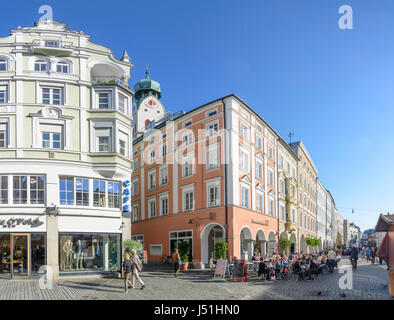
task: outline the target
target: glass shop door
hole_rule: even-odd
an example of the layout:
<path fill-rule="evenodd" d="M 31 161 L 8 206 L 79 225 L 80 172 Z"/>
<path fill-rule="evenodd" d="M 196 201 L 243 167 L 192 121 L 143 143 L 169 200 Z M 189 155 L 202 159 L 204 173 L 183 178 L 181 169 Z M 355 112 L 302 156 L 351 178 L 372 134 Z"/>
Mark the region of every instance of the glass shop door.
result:
<path fill-rule="evenodd" d="M 12 259 L 11 268 L 11 278 L 19 278 L 21 277 L 26 278 L 30 277 L 30 258 L 29 260 L 30 252 L 30 234 L 11 234 L 12 242 L 12 248 L 11 255 Z"/>

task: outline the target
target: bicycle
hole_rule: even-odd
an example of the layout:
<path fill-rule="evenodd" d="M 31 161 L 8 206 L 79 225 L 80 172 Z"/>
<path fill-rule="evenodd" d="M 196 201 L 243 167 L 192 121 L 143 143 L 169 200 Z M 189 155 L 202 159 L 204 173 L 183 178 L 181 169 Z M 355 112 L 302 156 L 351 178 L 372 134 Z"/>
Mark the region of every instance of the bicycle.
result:
<path fill-rule="evenodd" d="M 171 256 L 163 255 L 160 259 L 160 263 L 165 264 L 172 264 L 172 261 Z"/>

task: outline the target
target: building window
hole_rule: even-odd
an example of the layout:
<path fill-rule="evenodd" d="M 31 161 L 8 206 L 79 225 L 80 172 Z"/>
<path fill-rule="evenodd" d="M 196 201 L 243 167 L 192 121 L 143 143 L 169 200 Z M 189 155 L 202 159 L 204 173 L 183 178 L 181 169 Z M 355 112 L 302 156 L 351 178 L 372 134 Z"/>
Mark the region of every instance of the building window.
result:
<path fill-rule="evenodd" d="M 111 208 L 120 208 L 120 188 L 119 183 L 115 182 L 108 182 L 108 187 L 107 185 L 108 193 L 108 207 Z"/>
<path fill-rule="evenodd" d="M 262 175 L 263 170 L 262 163 L 258 162 L 256 162 L 256 178 L 260 180 L 262 180 L 263 174 Z"/>
<path fill-rule="evenodd" d="M 131 196 L 134 197 L 138 195 L 138 179 L 136 179 L 132 181 L 131 192 Z"/>
<path fill-rule="evenodd" d="M 280 183 L 279 187 L 280 185 L 280 189 L 279 191 L 283 194 L 285 194 L 285 181 L 282 179 L 280 179 Z"/>
<path fill-rule="evenodd" d="M 167 144 L 165 143 L 163 144 L 162 145 L 162 149 L 161 147 L 162 153 L 162 157 L 165 157 L 167 154 Z"/>
<path fill-rule="evenodd" d="M 48 63 L 44 61 L 39 60 L 34 63 L 34 70 L 40 72 L 44 72 L 48 71 Z"/>
<path fill-rule="evenodd" d="M 57 64 L 56 67 L 57 72 L 60 73 L 68 74 L 69 72 L 69 65 L 67 63 L 61 62 Z"/>
<path fill-rule="evenodd" d="M 284 222 L 285 218 L 285 208 L 282 206 L 280 206 L 280 216 L 281 220 L 283 220 Z"/>
<path fill-rule="evenodd" d="M 139 213 L 139 209 L 138 205 L 134 205 L 132 208 L 132 222 L 134 223 L 138 221 Z"/>
<path fill-rule="evenodd" d="M 164 185 L 168 183 L 168 167 L 167 165 L 162 167 L 159 170 L 159 179 L 160 185 Z"/>
<path fill-rule="evenodd" d="M 97 128 L 95 129 L 96 143 L 96 152 L 112 152 L 112 138 L 111 140 L 112 133 L 111 135 L 112 129 L 110 128 Z"/>
<path fill-rule="evenodd" d="M 60 105 L 62 104 L 62 89 L 58 88 L 42 88 L 42 102 L 43 104 Z"/>
<path fill-rule="evenodd" d="M 212 137 L 217 135 L 218 133 L 219 127 L 219 123 L 217 122 L 212 122 L 214 123 L 207 124 L 206 129 L 206 133 L 207 137 Z"/>
<path fill-rule="evenodd" d="M 209 112 L 207 115 L 207 117 L 211 117 L 217 114 L 217 110 L 216 110 Z"/>
<path fill-rule="evenodd" d="M 206 155 L 207 161 L 206 170 L 211 170 L 216 169 L 220 167 L 220 156 L 219 151 L 220 153 L 220 148 L 218 144 L 213 144 L 206 147 Z"/>
<path fill-rule="evenodd" d="M 242 124 L 240 126 L 240 136 L 247 140 L 249 135 L 248 136 L 249 131 L 248 127 Z"/>
<path fill-rule="evenodd" d="M 160 215 L 168 215 L 169 210 L 168 205 L 168 196 L 162 196 L 164 197 L 160 197 Z"/>
<path fill-rule="evenodd" d="M 154 150 L 150 152 L 149 157 L 149 163 L 151 164 L 155 162 L 155 152 Z"/>
<path fill-rule="evenodd" d="M 0 179 L 0 204 L 8 204 L 8 177 L 6 176 L 1 176 Z"/>
<path fill-rule="evenodd" d="M 152 199 L 148 201 L 149 218 L 150 218 L 156 217 L 156 199 Z"/>
<path fill-rule="evenodd" d="M 194 206 L 194 192 L 192 191 L 185 191 L 184 194 L 184 211 L 188 211 L 193 210 Z"/>
<path fill-rule="evenodd" d="M 193 254 L 193 238 L 192 231 L 178 231 L 174 232 L 170 232 L 170 253 L 172 253 L 176 247 L 177 249 L 180 242 L 185 242 L 189 243 L 189 250 L 188 254 L 190 261 L 191 261 Z"/>
<path fill-rule="evenodd" d="M 27 176 L 13 176 L 13 203 L 16 204 L 27 204 Z"/>
<path fill-rule="evenodd" d="M 281 155 L 279 155 L 279 168 L 282 169 L 283 167 L 283 156 Z"/>
<path fill-rule="evenodd" d="M 8 93 L 8 87 L 3 85 L 0 85 L 0 104 L 4 104 L 8 102 L 7 91 Z"/>
<path fill-rule="evenodd" d="M 273 172 L 272 170 L 268 170 L 268 186 L 273 187 L 274 181 L 273 183 L 274 178 L 273 176 Z"/>
<path fill-rule="evenodd" d="M 256 209 L 257 211 L 262 213 L 263 211 L 263 195 L 261 193 L 257 193 L 256 196 Z"/>
<path fill-rule="evenodd" d="M 256 148 L 260 150 L 262 150 L 262 139 L 260 137 L 256 136 Z"/>
<path fill-rule="evenodd" d="M 138 159 L 136 158 L 133 162 L 133 169 L 135 172 L 138 168 Z"/>
<path fill-rule="evenodd" d="M 219 200 L 220 194 L 220 186 L 218 185 L 214 185 L 212 186 L 208 186 L 208 207 L 212 207 L 219 206 L 220 204 L 220 198 Z"/>
<path fill-rule="evenodd" d="M 104 181 L 98 180 L 94 180 L 93 183 L 93 203 L 94 207 L 106 207 L 106 182 Z"/>
<path fill-rule="evenodd" d="M 247 208 L 249 208 L 249 188 L 243 187 L 241 187 L 241 206 Z"/>
<path fill-rule="evenodd" d="M 148 189 L 151 190 L 155 188 L 156 186 L 156 172 L 155 170 L 148 173 Z"/>
<path fill-rule="evenodd" d="M 58 41 L 50 40 L 46 40 L 45 43 L 45 47 L 58 48 L 60 47 L 60 42 Z"/>
<path fill-rule="evenodd" d="M 110 101 L 110 92 L 99 92 L 98 95 L 98 105 L 99 109 L 109 109 L 111 108 Z"/>
<path fill-rule="evenodd" d="M 120 154 L 124 156 L 126 156 L 126 141 L 125 141 L 121 139 L 119 139 L 119 146 Z"/>
<path fill-rule="evenodd" d="M 191 132 L 188 133 L 182 136 L 182 142 L 183 146 L 186 146 L 191 144 L 192 142 L 193 144 L 193 133 Z"/>
<path fill-rule="evenodd" d="M 248 172 L 249 170 L 249 154 L 241 150 L 241 155 L 240 153 L 241 157 L 240 156 L 241 160 L 241 170 L 246 171 L 244 172 Z"/>
<path fill-rule="evenodd" d="M 0 71 L 7 71 L 7 60 L 4 58 L 0 58 Z"/>
<path fill-rule="evenodd" d="M 75 179 L 76 199 L 76 205 L 79 206 L 89 206 L 89 179 L 77 178 Z"/>
<path fill-rule="evenodd" d="M 272 147 L 268 146 L 268 156 L 272 161 L 273 157 L 273 151 Z"/>
<path fill-rule="evenodd" d="M 73 178 L 61 178 L 59 179 L 60 199 L 60 205 L 73 205 L 74 203 L 74 183 Z"/>
<path fill-rule="evenodd" d="M 8 124 L 6 123 L 0 123 L 0 148 L 7 148 L 8 144 Z"/>
<path fill-rule="evenodd" d="M 162 256 L 162 245 L 160 244 L 158 245 L 150 245 L 150 255 L 153 256 Z"/>
<path fill-rule="evenodd" d="M 270 199 L 269 198 L 268 208 L 268 212 L 270 216 L 274 216 L 274 200 Z"/>
<path fill-rule="evenodd" d="M 127 102 L 128 98 L 121 94 L 119 94 L 118 97 L 119 111 L 123 113 L 126 113 L 127 111 Z"/>
<path fill-rule="evenodd" d="M 42 132 L 42 144 L 43 148 L 56 149 L 62 149 L 62 135 L 61 133 L 51 132 Z"/>
<path fill-rule="evenodd" d="M 182 177 L 188 177 L 193 175 L 193 155 L 186 155 L 183 157 L 182 170 Z"/>
<path fill-rule="evenodd" d="M 184 127 L 187 127 L 191 125 L 192 123 L 191 119 L 190 121 L 189 121 L 185 123 L 184 122 Z"/>

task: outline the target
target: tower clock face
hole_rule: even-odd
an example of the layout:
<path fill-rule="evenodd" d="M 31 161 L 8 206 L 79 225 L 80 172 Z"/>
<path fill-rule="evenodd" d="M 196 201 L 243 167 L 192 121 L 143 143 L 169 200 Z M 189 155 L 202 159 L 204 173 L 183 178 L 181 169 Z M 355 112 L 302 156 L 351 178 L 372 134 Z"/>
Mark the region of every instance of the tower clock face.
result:
<path fill-rule="evenodd" d="M 160 107 L 161 107 L 161 103 L 155 98 L 153 97 L 148 97 L 142 101 L 141 105 L 145 108 L 154 109 Z"/>

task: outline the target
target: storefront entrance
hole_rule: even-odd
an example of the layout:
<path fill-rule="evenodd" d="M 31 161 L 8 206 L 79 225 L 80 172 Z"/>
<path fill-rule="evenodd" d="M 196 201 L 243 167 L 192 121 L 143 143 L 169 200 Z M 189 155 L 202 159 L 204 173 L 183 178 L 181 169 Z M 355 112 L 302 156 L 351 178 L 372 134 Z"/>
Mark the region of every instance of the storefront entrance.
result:
<path fill-rule="evenodd" d="M 11 243 L 12 241 L 11 256 L 13 259 L 11 265 L 11 278 L 27 277 L 31 276 L 30 275 L 30 261 L 29 257 L 30 249 L 30 234 L 11 234 Z"/>
<path fill-rule="evenodd" d="M 41 266 L 45 265 L 46 261 L 45 238 L 45 234 L 15 233 L 11 234 L 0 234 L 0 279 L 11 279 L 29 278 L 33 275 L 38 275 Z"/>

